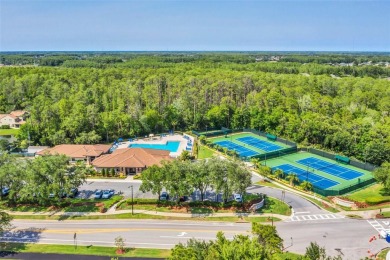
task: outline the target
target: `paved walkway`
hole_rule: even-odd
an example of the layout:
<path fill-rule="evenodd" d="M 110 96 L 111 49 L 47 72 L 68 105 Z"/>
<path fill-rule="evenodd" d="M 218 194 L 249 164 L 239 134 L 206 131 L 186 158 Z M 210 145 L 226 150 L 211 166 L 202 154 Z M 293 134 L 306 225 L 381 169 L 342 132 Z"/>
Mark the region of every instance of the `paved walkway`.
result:
<path fill-rule="evenodd" d="M 1 258 L 10 259 L 17 259 L 40 260 L 50 260 L 54 259 L 59 260 L 66 260 L 70 259 L 77 260 L 104 260 L 115 259 L 112 257 L 117 257 L 122 260 L 151 260 L 155 259 L 157 260 L 161 260 L 161 258 L 151 258 L 129 257 L 125 257 L 113 254 L 113 256 L 100 256 L 88 255 L 66 254 L 44 253 L 28 253 L 8 252 L 4 252 L 0 251 L 0 260 Z"/>
<path fill-rule="evenodd" d="M 277 214 L 265 213 L 264 214 L 260 213 L 236 213 L 232 212 L 222 213 L 197 214 L 187 213 L 165 212 L 145 210 L 136 210 L 132 211 L 136 214 L 144 214 L 157 216 L 161 216 L 183 218 L 194 218 L 217 217 L 238 217 L 236 218 L 243 217 L 276 217 L 280 219 L 285 220 L 289 218 L 290 216 L 281 215 Z M 24 215 L 47 216 L 102 216 L 122 214 L 129 214 L 133 212 L 130 210 L 119 210 L 117 211 L 109 211 L 105 213 L 95 212 L 64 212 L 60 211 L 54 212 L 14 212 L 6 211 L 11 215 Z"/>
<path fill-rule="evenodd" d="M 89 182 L 95 182 L 116 183 L 142 183 L 142 181 L 140 180 L 135 180 L 134 181 L 133 176 L 129 176 L 124 179 L 120 179 L 100 178 L 87 178 L 86 181 Z"/>

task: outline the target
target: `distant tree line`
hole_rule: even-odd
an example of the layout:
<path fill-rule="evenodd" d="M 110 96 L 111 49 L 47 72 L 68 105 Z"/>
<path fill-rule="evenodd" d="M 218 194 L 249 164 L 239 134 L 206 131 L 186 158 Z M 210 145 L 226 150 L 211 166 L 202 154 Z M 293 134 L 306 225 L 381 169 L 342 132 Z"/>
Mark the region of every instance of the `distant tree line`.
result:
<path fill-rule="evenodd" d="M 118 137 L 130 137 L 166 131 L 172 129 L 185 131 L 193 129 L 219 128 L 223 126 L 230 128 L 254 128 L 293 140 L 304 146 L 315 146 L 379 165 L 390 160 L 390 81 L 368 77 L 353 77 L 354 72 L 366 67 L 340 67 L 314 63 L 303 64 L 296 62 L 240 62 L 240 59 L 255 59 L 257 54 L 171 54 L 141 55 L 133 54 L 88 54 L 69 54 L 70 58 L 64 62 L 94 62 L 104 64 L 104 68 L 78 67 L 0 67 L 0 112 L 5 113 L 15 109 L 25 109 L 31 112 L 28 123 L 22 126 L 18 139 L 26 147 L 29 135 L 31 144 L 52 145 L 64 143 L 86 143 L 109 142 Z M 390 69 L 373 66 L 367 66 L 367 71 L 384 70 L 386 76 Z M 333 72 L 342 77 L 338 78 L 328 74 Z"/>

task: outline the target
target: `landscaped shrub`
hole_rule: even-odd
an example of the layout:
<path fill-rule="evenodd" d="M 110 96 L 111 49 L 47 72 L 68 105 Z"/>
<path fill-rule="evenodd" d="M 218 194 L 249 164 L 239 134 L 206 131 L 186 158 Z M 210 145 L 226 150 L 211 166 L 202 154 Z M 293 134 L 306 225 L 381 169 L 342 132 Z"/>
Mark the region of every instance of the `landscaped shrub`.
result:
<path fill-rule="evenodd" d="M 365 199 L 366 203 L 370 205 L 374 205 L 383 203 L 390 202 L 390 197 L 370 197 Z"/>
<path fill-rule="evenodd" d="M 137 174 L 133 176 L 133 178 L 134 180 L 139 179 L 141 179 L 141 174 Z"/>

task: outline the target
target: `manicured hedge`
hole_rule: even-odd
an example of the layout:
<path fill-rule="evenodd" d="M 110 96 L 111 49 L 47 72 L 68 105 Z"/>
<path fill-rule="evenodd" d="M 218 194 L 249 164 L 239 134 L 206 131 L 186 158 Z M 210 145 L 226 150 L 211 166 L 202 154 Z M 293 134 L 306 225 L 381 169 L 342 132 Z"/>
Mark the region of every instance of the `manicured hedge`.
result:
<path fill-rule="evenodd" d="M 365 199 L 366 203 L 370 205 L 374 205 L 383 203 L 390 202 L 390 197 L 370 197 Z"/>

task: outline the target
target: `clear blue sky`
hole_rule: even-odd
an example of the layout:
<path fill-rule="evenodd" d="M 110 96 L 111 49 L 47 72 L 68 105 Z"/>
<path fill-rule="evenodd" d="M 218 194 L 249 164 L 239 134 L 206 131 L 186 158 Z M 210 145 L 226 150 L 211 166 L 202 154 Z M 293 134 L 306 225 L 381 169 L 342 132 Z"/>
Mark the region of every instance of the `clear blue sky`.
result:
<path fill-rule="evenodd" d="M 267 1 L 244 1 L 200 0 L 196 1 L 184 0 L 179 1 L 151 0 L 132 1 L 128 0 L 0 0 L 0 51 L 25 51 L 48 50 L 79 51 L 88 50 L 105 51 L 109 50 L 128 51 L 146 50 L 153 51 L 197 50 L 202 51 L 214 50 L 275 51 L 291 50 L 312 51 L 390 51 L 390 0 L 376 1 L 335 0 L 331 1 L 312 0 L 308 1 L 279 0 Z"/>

